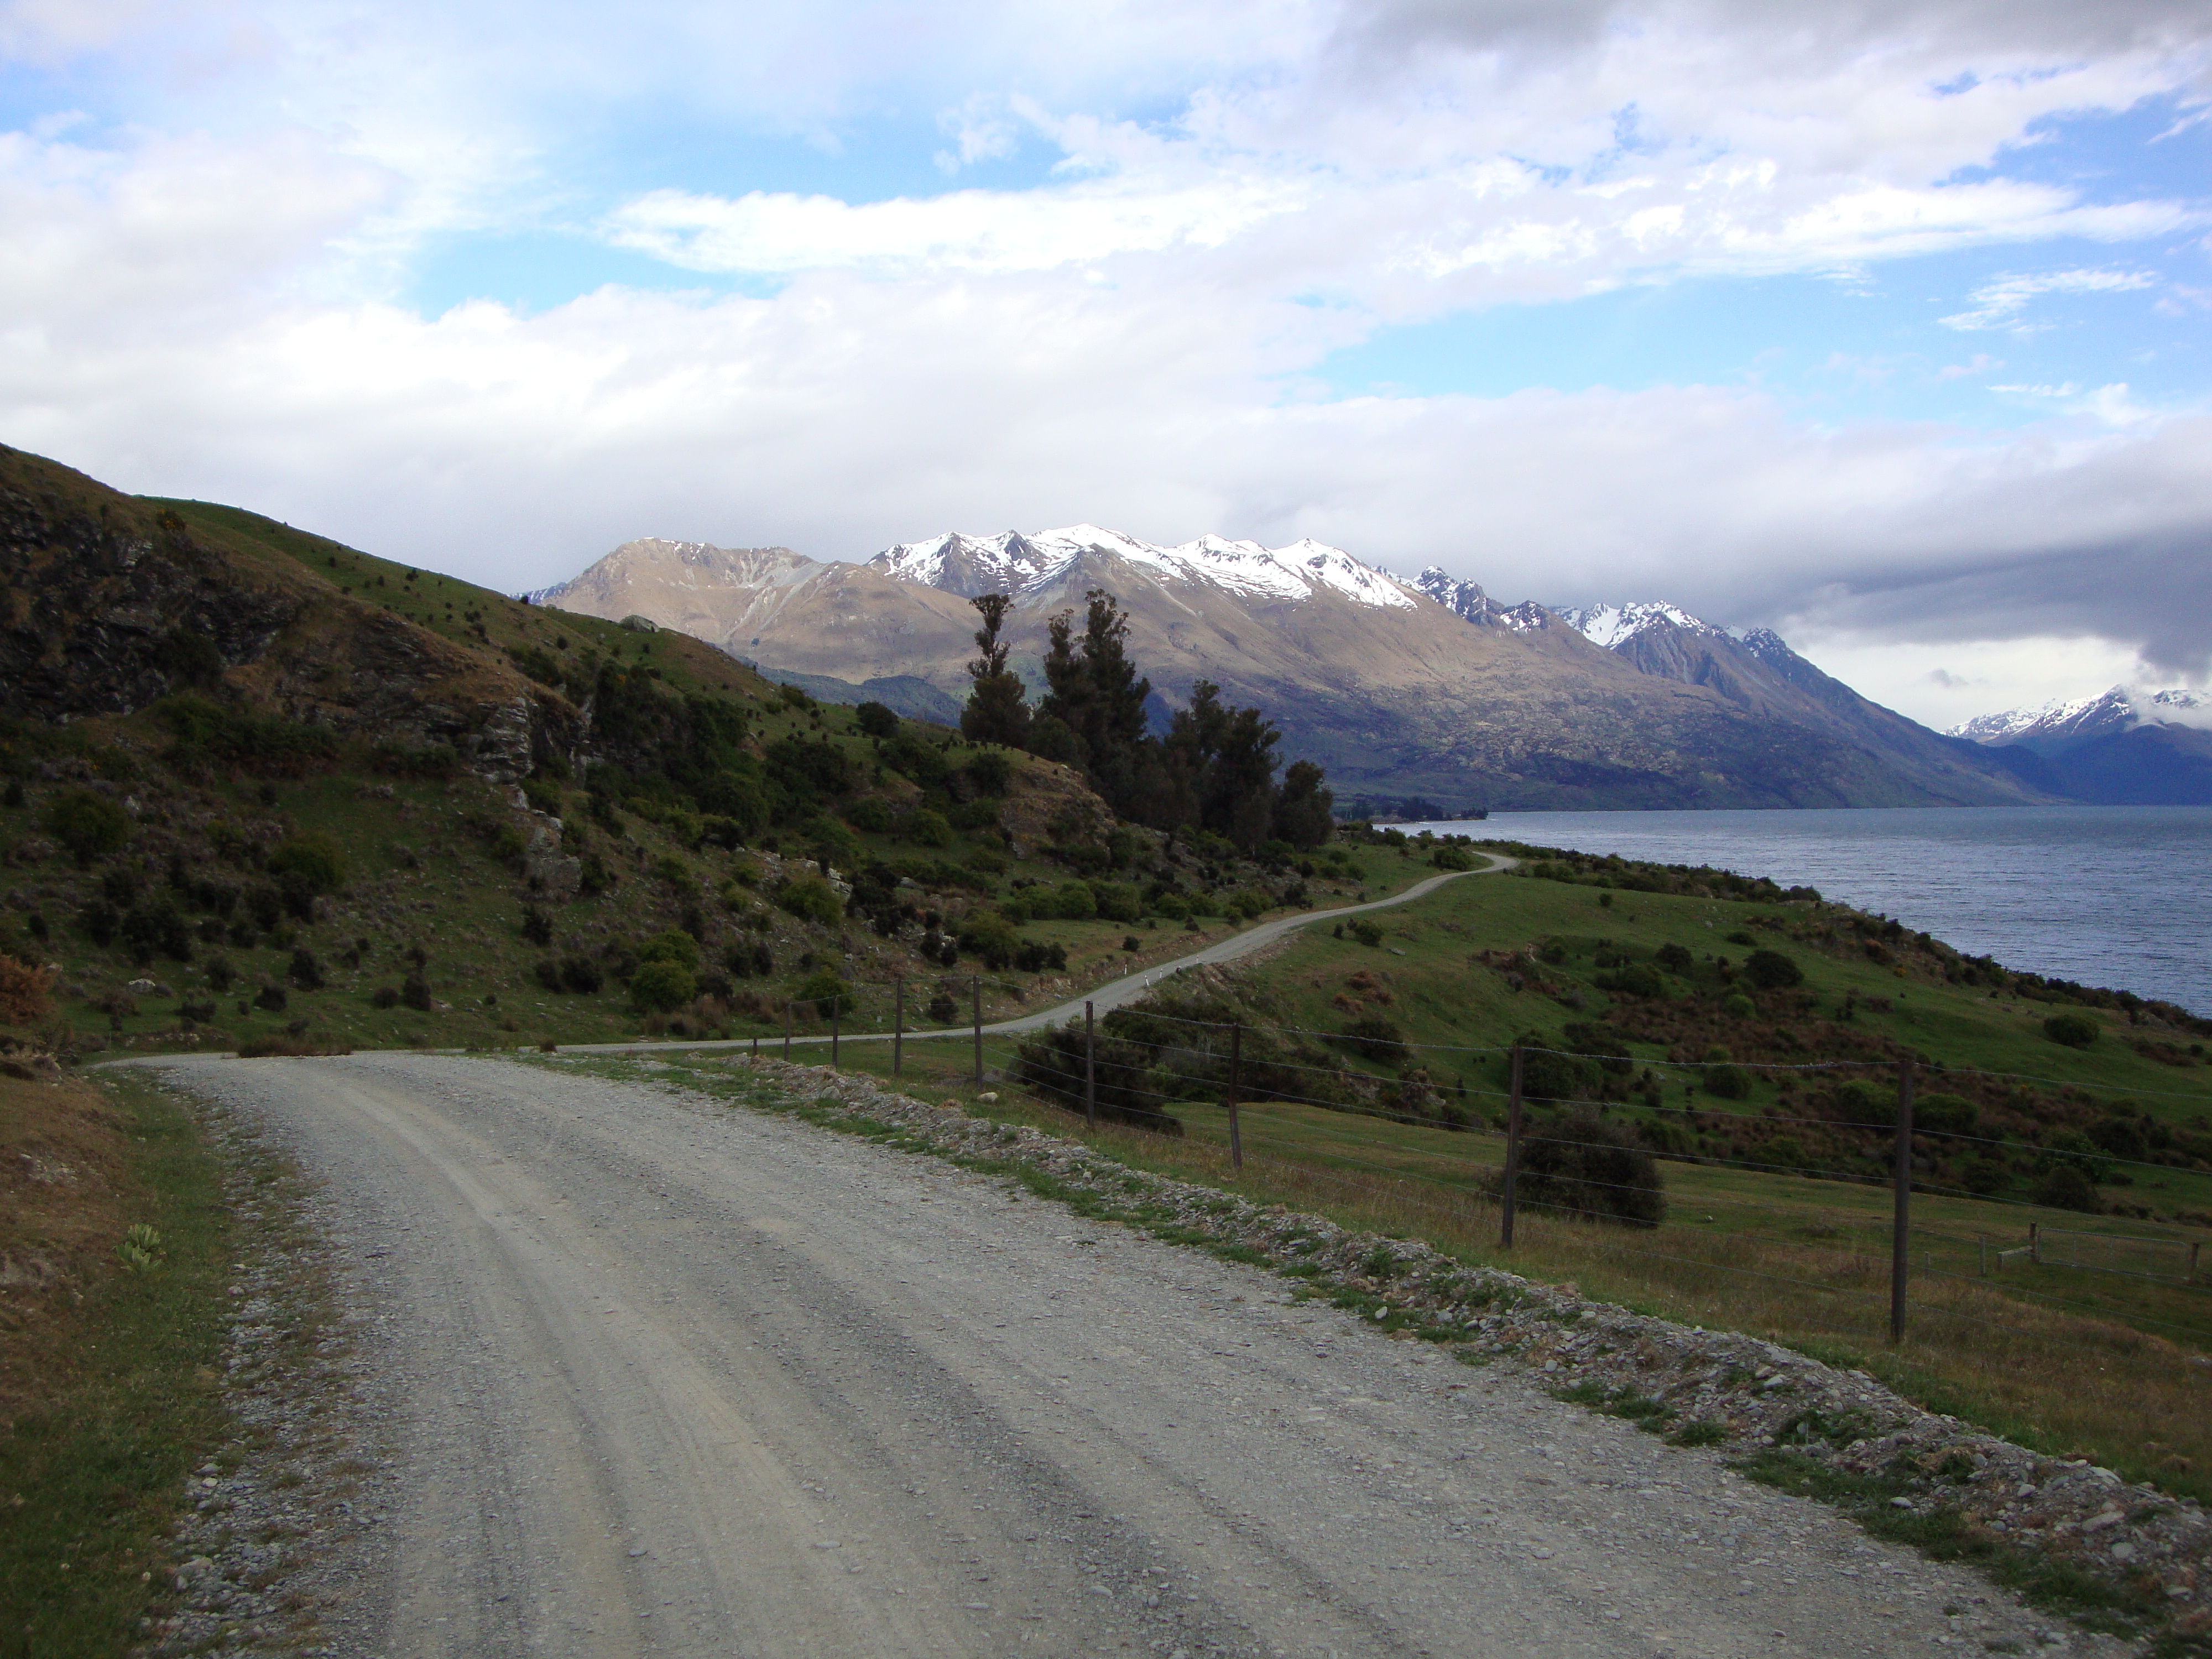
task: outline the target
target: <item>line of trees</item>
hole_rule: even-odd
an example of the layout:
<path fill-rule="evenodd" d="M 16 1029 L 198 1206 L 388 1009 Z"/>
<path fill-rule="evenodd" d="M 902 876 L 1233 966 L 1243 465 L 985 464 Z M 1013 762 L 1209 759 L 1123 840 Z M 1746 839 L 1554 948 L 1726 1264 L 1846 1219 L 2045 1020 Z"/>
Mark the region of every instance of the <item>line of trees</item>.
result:
<path fill-rule="evenodd" d="M 1022 679 L 1008 667 L 1009 647 L 1003 635 L 1012 600 L 1003 593 L 973 599 L 983 623 L 975 636 L 980 655 L 968 665 L 974 684 L 961 721 L 963 734 L 973 741 L 1001 744 L 1080 767 L 1117 815 L 1161 830 L 1203 829 L 1222 836 L 1249 854 L 1272 839 L 1306 849 L 1325 842 L 1331 830 L 1333 799 L 1322 768 L 1305 760 L 1281 768 L 1279 730 L 1257 709 L 1226 705 L 1218 685 L 1203 678 L 1194 683 L 1189 707 L 1176 714 L 1164 737 L 1150 733 L 1145 708 L 1152 687 L 1128 658 L 1127 619 L 1111 594 L 1091 590 L 1079 628 L 1072 609 L 1051 618 L 1043 667 L 1048 692 L 1032 709 Z"/>

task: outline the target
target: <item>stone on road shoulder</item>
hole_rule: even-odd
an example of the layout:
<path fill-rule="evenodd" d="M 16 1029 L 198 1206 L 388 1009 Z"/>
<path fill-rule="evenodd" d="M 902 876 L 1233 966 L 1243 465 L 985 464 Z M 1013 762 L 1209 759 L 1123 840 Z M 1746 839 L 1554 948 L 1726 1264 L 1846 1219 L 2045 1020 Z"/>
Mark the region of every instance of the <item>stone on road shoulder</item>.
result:
<path fill-rule="evenodd" d="M 279 1062 L 181 1061 L 171 1075 L 254 1115 L 331 1186 L 338 1248 L 376 1262 L 385 1315 L 368 1358 L 404 1390 L 386 1570 L 361 1588 L 358 1652 L 417 1655 L 1887 1655 L 1953 1643 L 2034 1642 L 2041 1624 L 1975 1577 L 1875 1542 L 1827 1510 L 1737 1481 L 1714 1460 L 1552 1400 L 1523 1376 L 1461 1366 L 1422 1343 L 1391 1341 L 1333 1308 L 1291 1301 L 1282 1279 L 1099 1223 L 947 1164 L 657 1085 L 621 1084 L 491 1059 L 395 1054 Z"/>

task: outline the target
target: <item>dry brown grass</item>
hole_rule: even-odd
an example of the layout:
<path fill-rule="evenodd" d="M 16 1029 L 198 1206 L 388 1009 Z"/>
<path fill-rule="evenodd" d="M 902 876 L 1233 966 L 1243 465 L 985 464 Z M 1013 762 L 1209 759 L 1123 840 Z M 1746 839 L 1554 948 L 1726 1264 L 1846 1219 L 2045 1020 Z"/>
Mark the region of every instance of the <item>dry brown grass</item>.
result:
<path fill-rule="evenodd" d="M 117 1269 L 112 1249 L 130 1223 L 132 1195 L 125 1176 L 125 1133 L 121 1115 L 94 1088 L 74 1079 L 31 1082 L 0 1076 L 0 1432 L 64 1390 L 76 1369 L 73 1315 L 93 1281 Z"/>

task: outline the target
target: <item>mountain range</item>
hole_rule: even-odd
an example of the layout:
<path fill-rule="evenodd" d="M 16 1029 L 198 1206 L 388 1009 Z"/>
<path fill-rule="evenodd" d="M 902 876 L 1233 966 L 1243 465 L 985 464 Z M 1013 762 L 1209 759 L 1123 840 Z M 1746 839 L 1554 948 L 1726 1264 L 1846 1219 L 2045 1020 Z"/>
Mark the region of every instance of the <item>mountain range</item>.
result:
<path fill-rule="evenodd" d="M 816 561 L 786 548 L 732 548 L 653 538 L 628 542 L 571 580 L 532 599 L 611 621 L 636 616 L 707 641 L 817 695 L 877 699 L 907 712 L 943 719 L 965 697 L 977 594 L 1012 593 L 1012 665 L 1038 688 L 1048 621 L 1097 588 L 1115 594 L 1129 619 L 1129 653 L 1152 680 L 1160 719 L 1203 677 L 1280 724 L 1285 752 L 1323 763 L 1340 796 L 1425 797 L 1455 811 L 1471 808 L 2003 805 L 2045 798 L 2028 756 L 1936 732 L 1856 695 L 1764 630 L 1741 636 L 1662 604 L 1567 611 L 1495 601 L 1478 585 L 1431 568 L 1410 581 L 1313 540 L 1273 549 L 1214 536 L 1167 548 L 1087 524 L 1035 534 L 944 535 L 892 546 L 864 563 Z"/>
<path fill-rule="evenodd" d="M 2212 804 L 2212 696 L 2180 688 L 2140 694 L 2118 685 L 2100 696 L 1978 716 L 1953 729 L 1952 735 L 1982 744 L 1998 753 L 2029 757 L 2042 769 L 2033 775 L 2054 793 L 2100 804 Z"/>

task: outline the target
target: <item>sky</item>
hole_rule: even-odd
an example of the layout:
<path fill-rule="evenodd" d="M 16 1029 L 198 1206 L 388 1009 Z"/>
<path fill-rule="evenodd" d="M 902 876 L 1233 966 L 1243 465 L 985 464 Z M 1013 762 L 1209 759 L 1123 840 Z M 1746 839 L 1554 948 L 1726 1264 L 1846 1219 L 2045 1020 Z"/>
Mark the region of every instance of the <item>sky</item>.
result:
<path fill-rule="evenodd" d="M 811 0 L 805 5 L 272 0 L 0 0 L 0 438 L 131 490 L 233 501 L 383 554 L 514 592 L 563 580 L 627 538 L 655 534 L 855 559 L 924 535 L 1098 522 L 1152 541 L 1314 537 L 1405 574 L 1436 564 L 1511 603 L 1667 599 L 1735 626 L 1768 626 L 1869 695 L 1932 724 L 2110 687 L 2203 684 L 2212 670 L 2212 13 L 2195 0 L 1839 0 L 1817 6 L 1549 0 Z"/>

